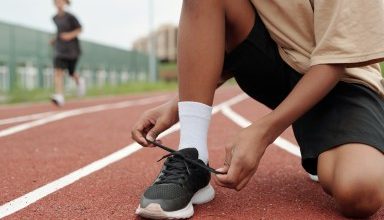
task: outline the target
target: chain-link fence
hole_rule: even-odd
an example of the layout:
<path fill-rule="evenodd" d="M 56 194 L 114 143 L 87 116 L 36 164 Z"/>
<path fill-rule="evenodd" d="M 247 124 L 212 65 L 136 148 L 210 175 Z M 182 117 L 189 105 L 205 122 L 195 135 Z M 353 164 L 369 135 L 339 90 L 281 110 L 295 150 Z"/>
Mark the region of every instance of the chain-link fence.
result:
<path fill-rule="evenodd" d="M 49 33 L 35 30 L 28 28 L 12 25 L 0 22 L 0 91 L 4 92 L 8 92 L 15 89 L 20 89 L 51 88 L 53 85 L 53 52 L 49 42 L 54 35 Z M 79 62 L 78 71 L 86 80 L 88 86 L 103 86 L 108 84 L 112 85 L 126 83 L 130 81 L 143 81 L 147 80 L 148 74 L 148 56 L 138 52 L 124 50 L 110 47 L 85 41 L 81 41 L 82 52 L 82 56 Z"/>

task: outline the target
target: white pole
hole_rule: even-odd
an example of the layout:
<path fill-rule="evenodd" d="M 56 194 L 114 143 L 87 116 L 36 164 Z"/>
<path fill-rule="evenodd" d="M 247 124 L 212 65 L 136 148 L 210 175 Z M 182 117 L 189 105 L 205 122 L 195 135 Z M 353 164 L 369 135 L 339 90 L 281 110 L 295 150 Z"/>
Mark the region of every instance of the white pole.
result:
<path fill-rule="evenodd" d="M 149 81 L 151 82 L 155 82 L 157 79 L 157 68 L 156 49 L 156 36 L 154 32 L 154 4 L 153 0 L 149 0 L 148 5 L 149 3 Z"/>

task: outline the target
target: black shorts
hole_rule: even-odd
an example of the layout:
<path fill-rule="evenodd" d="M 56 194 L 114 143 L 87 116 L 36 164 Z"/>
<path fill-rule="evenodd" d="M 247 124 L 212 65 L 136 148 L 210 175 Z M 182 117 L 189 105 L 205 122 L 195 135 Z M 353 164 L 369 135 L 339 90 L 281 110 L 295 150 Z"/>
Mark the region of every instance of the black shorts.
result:
<path fill-rule="evenodd" d="M 384 100 L 372 90 L 362 85 L 339 82 L 336 86 L 325 98 L 293 124 L 293 129 L 302 154 L 302 164 L 305 170 L 312 174 L 317 174 L 317 158 L 323 152 L 338 146 L 350 143 L 360 143 L 369 145 L 384 153 Z M 236 80 L 243 91 L 256 100 L 274 110 L 287 96 L 295 86 L 302 76 L 283 61 L 279 54 L 276 44 L 271 38 L 260 18 L 257 15 L 254 27 L 246 40 L 225 57 L 224 70 L 233 73 Z"/>
<path fill-rule="evenodd" d="M 77 59 L 73 59 L 59 58 L 55 58 L 54 61 L 54 68 L 65 70 L 68 70 L 69 75 L 72 76 L 73 76 L 76 70 L 77 61 L 78 61 Z"/>

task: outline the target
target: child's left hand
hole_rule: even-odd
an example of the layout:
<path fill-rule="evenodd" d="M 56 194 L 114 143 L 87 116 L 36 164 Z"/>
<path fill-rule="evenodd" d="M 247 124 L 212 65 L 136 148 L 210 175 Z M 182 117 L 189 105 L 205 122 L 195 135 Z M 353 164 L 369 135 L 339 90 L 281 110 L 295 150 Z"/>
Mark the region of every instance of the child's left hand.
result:
<path fill-rule="evenodd" d="M 253 176 L 266 149 L 275 139 L 271 134 L 268 123 L 266 123 L 262 118 L 259 122 L 255 123 L 248 127 L 243 129 L 235 138 L 232 144 L 226 146 L 226 155 L 224 165 L 223 167 L 217 170 L 221 172 L 227 172 L 227 175 L 216 175 L 216 181 L 218 185 L 225 187 L 234 189 L 239 191 L 245 187 L 251 178 Z"/>

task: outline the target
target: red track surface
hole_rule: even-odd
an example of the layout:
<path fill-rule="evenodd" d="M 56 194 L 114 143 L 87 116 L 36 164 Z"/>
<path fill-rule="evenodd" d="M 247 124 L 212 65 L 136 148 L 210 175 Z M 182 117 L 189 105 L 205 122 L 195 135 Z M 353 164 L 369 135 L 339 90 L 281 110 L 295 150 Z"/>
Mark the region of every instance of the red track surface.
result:
<path fill-rule="evenodd" d="M 50 123 L 8 136 L 0 138 L 0 167 L 2 177 L 0 181 L 0 206 L 42 186 L 110 154 L 132 143 L 129 131 L 137 118 L 144 110 L 159 104 L 158 103 L 131 107 L 115 110 L 109 110 L 72 117 Z M 237 192 L 215 186 L 216 192 L 215 200 L 205 205 L 195 206 L 195 219 L 343 219 L 339 214 L 332 199 L 323 192 L 318 184 L 311 181 L 301 167 L 300 159 L 272 145 L 266 153 L 255 176 L 243 191 Z M 58 191 L 45 197 L 5 219 L 139 219 L 134 213 L 142 192 L 155 178 L 162 164 L 156 162 L 165 152 L 158 149 L 143 149 Z M 223 147 L 228 139 L 235 135 L 241 128 L 219 112 L 213 118 L 209 137 L 210 163 L 214 168 L 222 165 L 224 154 Z M 51 111 L 60 111 L 47 103 L 29 106 L 7 107 L 0 107 L 0 119 Z M 233 110 L 252 122 L 269 111 L 252 100 L 248 99 L 233 106 Z M 61 111 L 83 107 L 143 98 L 144 96 L 123 97 L 70 102 Z M 238 88 L 226 87 L 217 93 L 216 105 L 241 93 Z M 178 133 L 174 133 L 162 139 L 165 144 L 173 146 L 177 145 Z M 283 137 L 295 143 L 292 130 L 284 132 Z M 371 219 L 384 219 L 384 210 L 382 210 Z M 0 126 L 1 130 L 16 124 Z"/>

